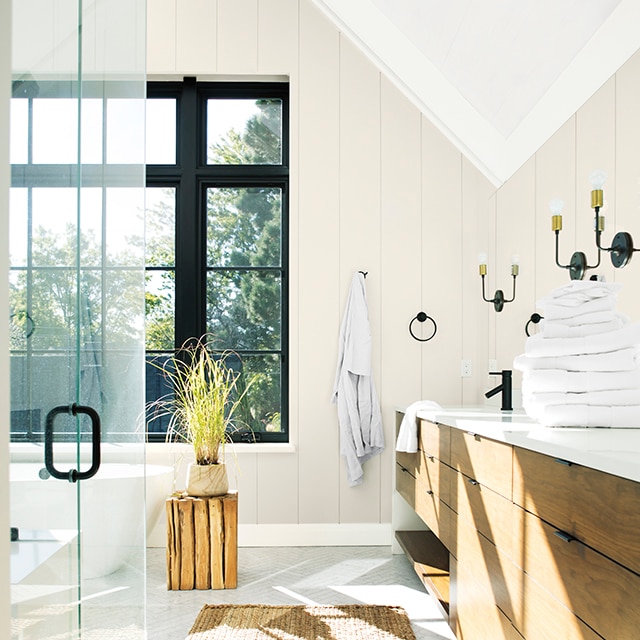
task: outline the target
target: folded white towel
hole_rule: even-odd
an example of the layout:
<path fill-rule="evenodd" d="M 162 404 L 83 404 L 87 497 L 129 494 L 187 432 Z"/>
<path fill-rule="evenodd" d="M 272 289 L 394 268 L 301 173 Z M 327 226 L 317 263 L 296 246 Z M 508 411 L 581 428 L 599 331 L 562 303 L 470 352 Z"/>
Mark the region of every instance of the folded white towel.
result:
<path fill-rule="evenodd" d="M 529 337 L 525 342 L 525 354 L 532 357 L 551 356 L 576 355 L 608 352 L 640 345 L 640 323 L 633 323 L 614 331 L 595 335 L 576 338 L 546 338 L 539 334 Z"/>
<path fill-rule="evenodd" d="M 549 321 L 542 321 L 540 333 L 546 338 L 573 338 L 599 334 L 617 330 L 629 324 L 629 319 L 621 314 L 617 314 L 610 320 L 605 322 L 591 323 L 570 326 L 559 322 Z"/>
<path fill-rule="evenodd" d="M 631 347 L 603 353 L 560 356 L 553 356 L 531 357 L 524 354 L 518 356 L 514 359 L 513 368 L 523 372 L 537 369 L 556 369 L 568 371 L 628 371 L 640 367 L 640 347 Z"/>
<path fill-rule="evenodd" d="M 541 422 L 547 426 L 582 427 L 604 427 L 627 428 L 640 428 L 640 405 L 628 406 L 602 406 L 580 405 L 553 405 L 545 409 Z"/>
<path fill-rule="evenodd" d="M 617 294 L 623 286 L 619 283 L 609 283 L 598 281 L 590 281 L 572 280 L 571 282 L 555 289 L 547 296 L 542 299 L 550 299 L 554 300 L 565 299 L 570 299 L 587 300 Z"/>
<path fill-rule="evenodd" d="M 531 370 L 523 372 L 522 383 L 522 393 L 533 393 L 559 391 L 572 392 L 585 392 L 602 390 L 625 389 L 640 389 L 640 370 L 605 372 L 578 372 L 549 369 L 543 370 Z"/>
<path fill-rule="evenodd" d="M 597 298 L 581 302 L 575 306 L 569 306 L 549 301 L 539 301 L 538 305 L 543 311 L 542 315 L 547 319 L 564 319 L 583 315 L 589 313 L 605 311 L 614 309 L 616 302 L 616 297 L 612 296 Z"/>
<path fill-rule="evenodd" d="M 556 324 L 560 324 L 568 326 L 579 326 L 589 324 L 596 324 L 612 321 L 617 316 L 621 314 L 613 309 L 609 309 L 602 311 L 596 311 L 565 318 L 551 320 L 546 318 L 543 320 L 543 324 L 551 323 Z"/>
<path fill-rule="evenodd" d="M 417 413 L 422 410 L 428 409 L 441 410 L 441 406 L 435 402 L 428 400 L 421 400 L 413 403 L 406 409 L 400 426 L 396 444 L 396 451 L 411 453 L 415 453 L 418 449 L 417 428 Z"/>

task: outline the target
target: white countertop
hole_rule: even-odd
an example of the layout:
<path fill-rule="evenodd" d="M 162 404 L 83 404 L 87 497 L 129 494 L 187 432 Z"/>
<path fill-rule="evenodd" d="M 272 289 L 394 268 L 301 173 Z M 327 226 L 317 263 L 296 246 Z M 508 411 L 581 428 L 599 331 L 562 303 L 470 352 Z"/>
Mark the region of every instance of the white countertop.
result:
<path fill-rule="evenodd" d="M 502 411 L 494 407 L 483 406 L 445 407 L 439 410 L 425 410 L 417 412 L 418 417 L 447 425 L 492 439 L 528 449 L 625 478 L 640 482 L 640 429 L 618 428 L 554 428 L 546 427 L 527 416 L 522 410 Z"/>

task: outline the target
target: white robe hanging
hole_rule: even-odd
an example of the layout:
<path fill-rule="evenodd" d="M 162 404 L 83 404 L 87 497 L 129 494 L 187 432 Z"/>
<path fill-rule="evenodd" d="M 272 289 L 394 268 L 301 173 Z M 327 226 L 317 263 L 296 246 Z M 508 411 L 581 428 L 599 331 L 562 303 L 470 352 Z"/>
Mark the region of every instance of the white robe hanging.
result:
<path fill-rule="evenodd" d="M 358 271 L 353 277 L 339 336 L 338 361 L 332 400 L 337 406 L 340 431 L 340 451 L 345 460 L 349 485 L 354 486 L 361 484 L 363 479 L 362 463 L 385 450 L 384 437 L 380 407 L 373 378 L 371 366 L 371 337 L 367 306 L 364 275 Z"/>

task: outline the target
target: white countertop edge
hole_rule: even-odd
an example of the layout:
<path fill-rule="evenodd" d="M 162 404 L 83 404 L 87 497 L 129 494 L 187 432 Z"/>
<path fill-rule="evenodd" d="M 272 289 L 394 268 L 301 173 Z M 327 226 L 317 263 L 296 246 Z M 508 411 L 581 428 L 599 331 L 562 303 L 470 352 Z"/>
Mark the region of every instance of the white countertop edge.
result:
<path fill-rule="evenodd" d="M 444 407 L 440 410 L 418 411 L 418 417 L 443 424 L 495 440 L 524 448 L 635 481 L 640 482 L 640 429 L 610 428 L 547 428 L 529 417 L 521 410 L 502 412 L 494 407 L 479 406 L 475 407 Z"/>

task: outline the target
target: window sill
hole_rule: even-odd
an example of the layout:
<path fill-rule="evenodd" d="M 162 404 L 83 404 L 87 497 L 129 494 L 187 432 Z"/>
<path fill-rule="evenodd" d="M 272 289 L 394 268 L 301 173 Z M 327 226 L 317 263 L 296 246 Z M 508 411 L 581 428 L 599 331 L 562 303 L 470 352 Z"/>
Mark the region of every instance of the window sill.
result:
<path fill-rule="evenodd" d="M 288 443 L 232 443 L 224 445 L 228 453 L 240 455 L 249 454 L 286 453 L 295 453 L 296 449 L 295 445 Z M 192 448 L 191 444 L 179 443 L 152 442 L 146 444 L 146 451 L 149 453 L 165 453 L 169 452 L 176 453 L 190 452 Z"/>

